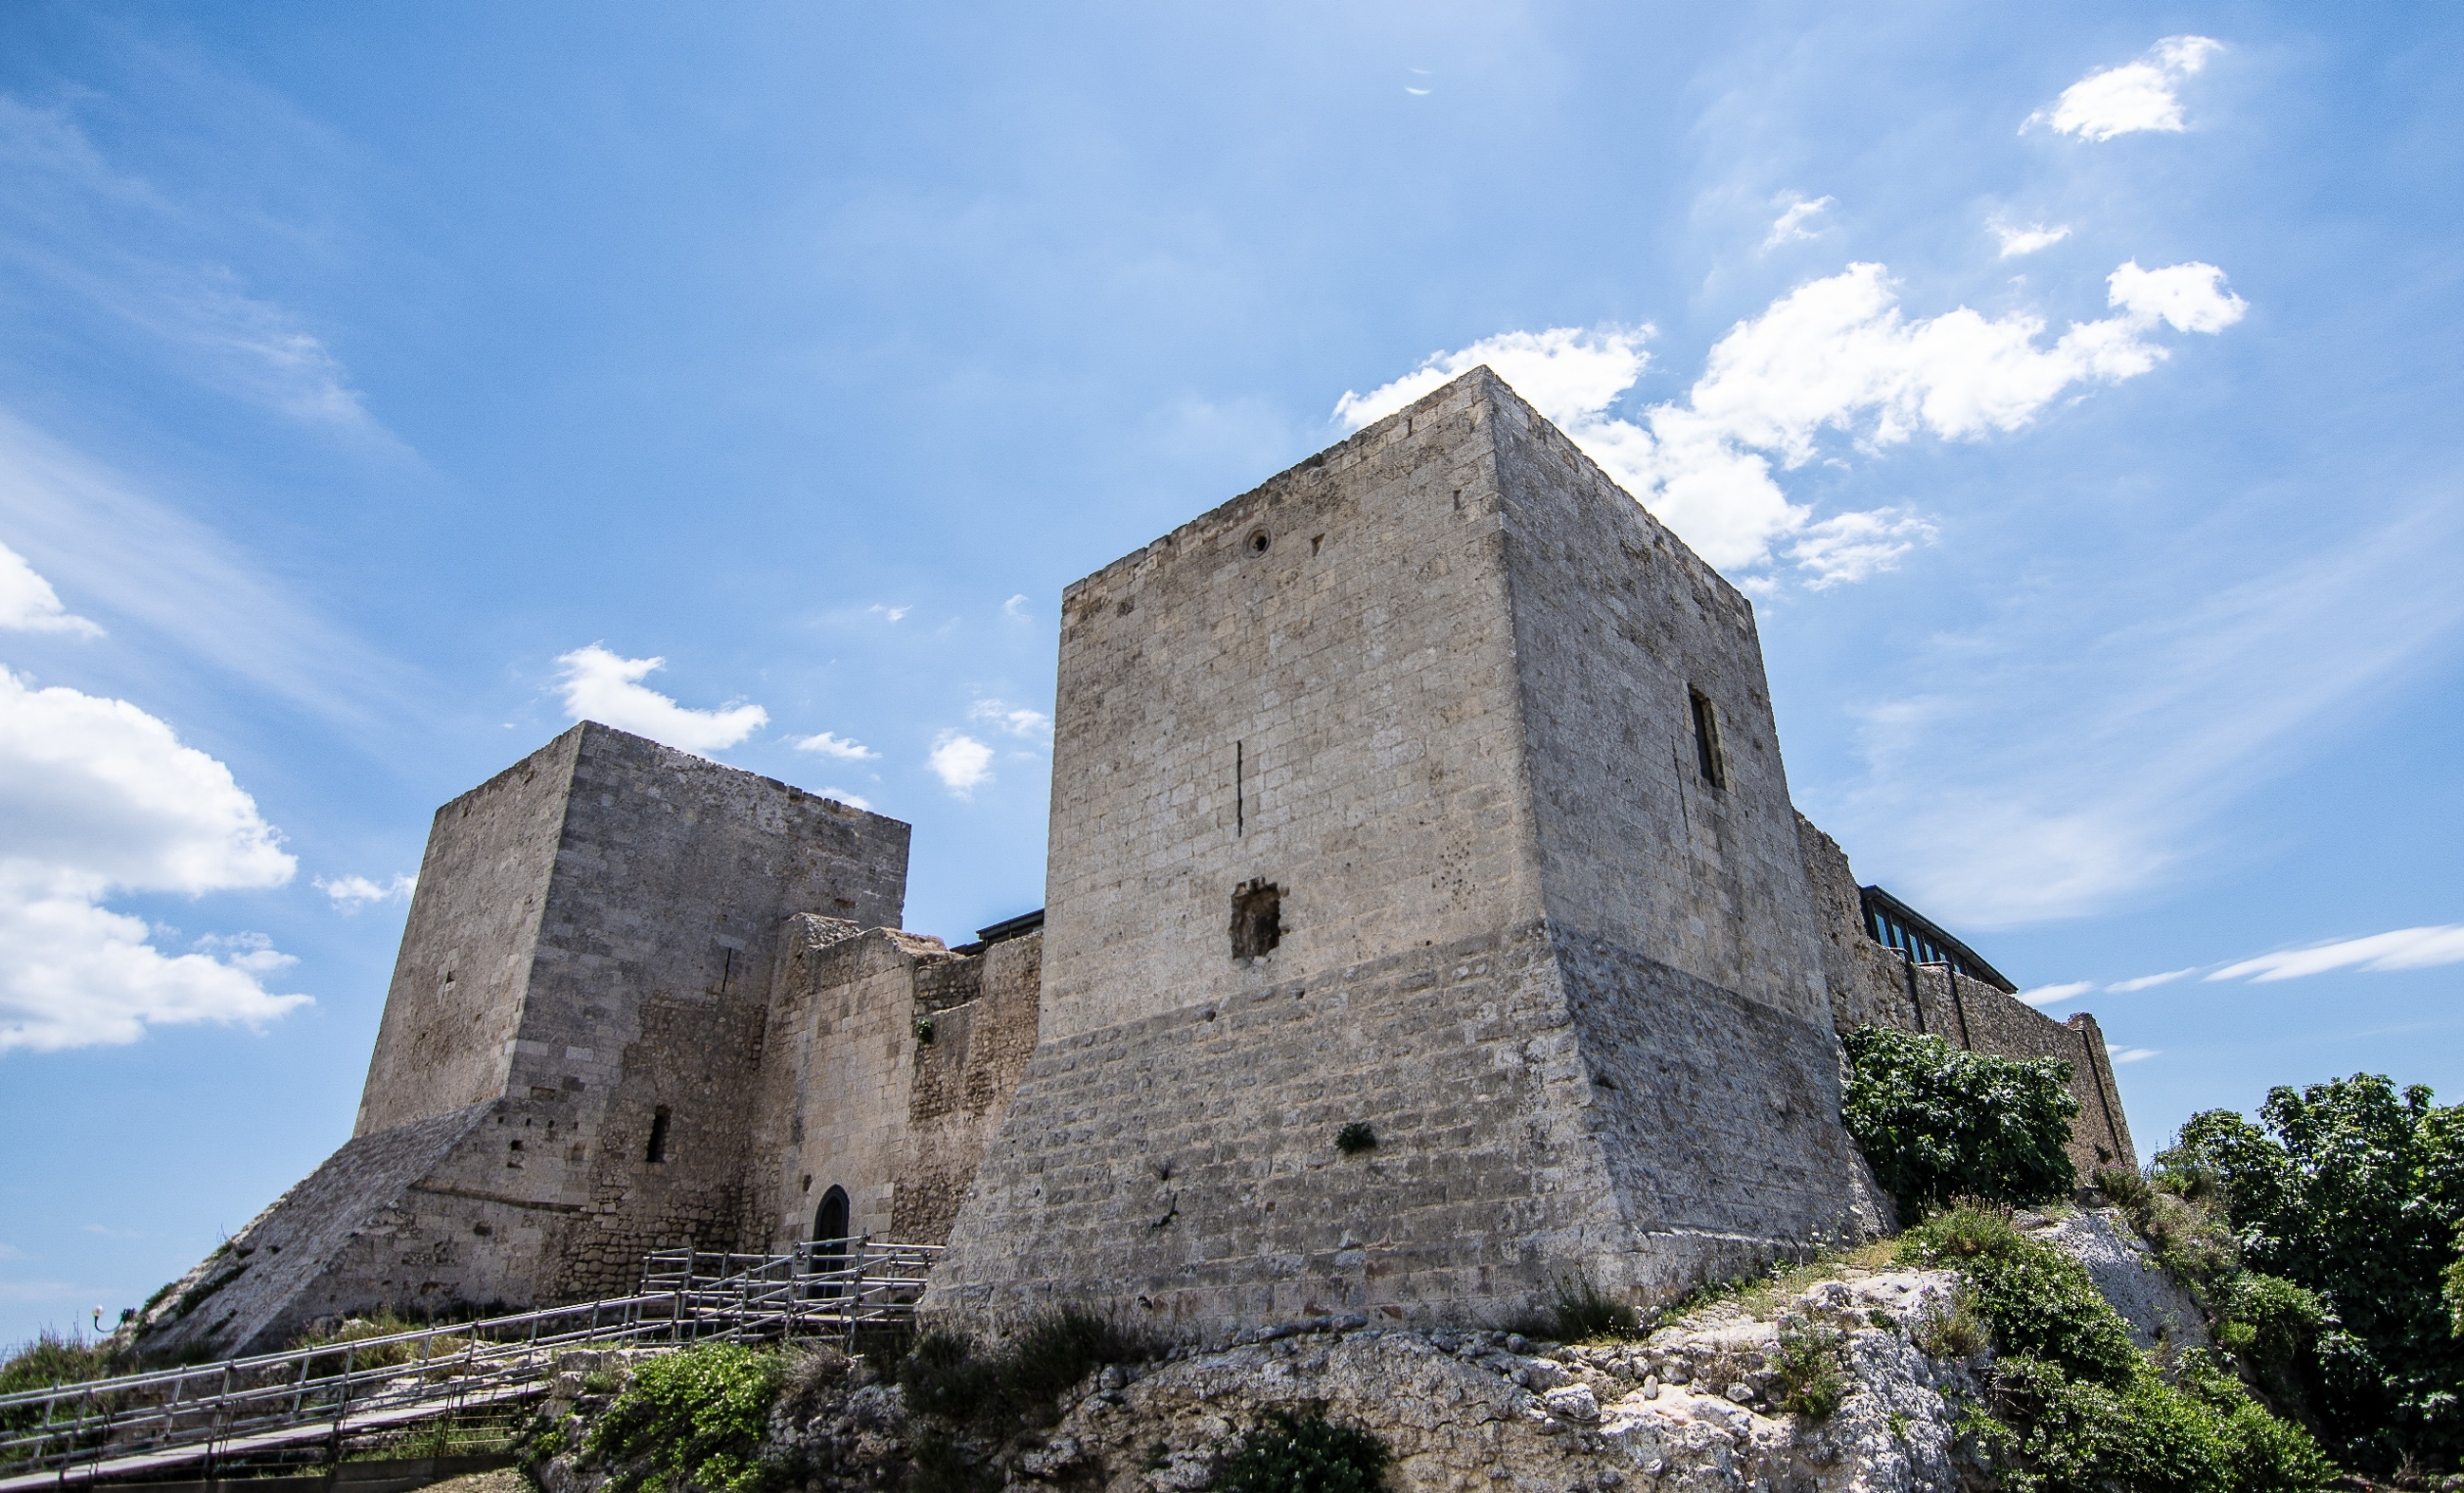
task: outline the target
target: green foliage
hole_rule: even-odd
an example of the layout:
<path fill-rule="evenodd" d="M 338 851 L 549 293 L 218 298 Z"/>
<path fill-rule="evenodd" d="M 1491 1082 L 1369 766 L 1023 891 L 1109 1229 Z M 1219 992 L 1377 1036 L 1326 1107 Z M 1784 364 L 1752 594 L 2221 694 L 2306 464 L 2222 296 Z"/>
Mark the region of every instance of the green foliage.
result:
<path fill-rule="evenodd" d="M 1367 1122 L 1353 1121 L 1339 1128 L 1335 1138 L 1335 1144 L 1339 1151 L 1347 1156 L 1358 1154 L 1374 1148 L 1378 1143 L 1372 1128 Z"/>
<path fill-rule="evenodd" d="M 2313 1292 L 2326 1307 L 2287 1373 L 2301 1380 L 2303 1398 L 2337 1456 L 2369 1472 L 2453 1466 L 2464 1453 L 2464 1344 L 2455 1331 L 2457 1311 L 2441 1287 L 2458 1262 L 2458 1226 L 2464 1226 L 2464 1106 L 2435 1106 L 2425 1086 L 2399 1091 L 2384 1076 L 2357 1075 L 2348 1080 L 2269 1092 L 2256 1123 L 2221 1109 L 2193 1116 L 2172 1149 L 2158 1157 L 2157 1175 L 2209 1179 L 2248 1267 Z M 2256 1317 L 2227 1316 L 2250 1330 L 2230 1334 L 2260 1353 L 2270 1330 L 2303 1331 L 2299 1304 L 2280 1295 L 2266 1327 Z"/>
<path fill-rule="evenodd" d="M 2119 1389 L 2145 1369 L 2122 1322 L 2094 1287 L 2083 1267 L 2059 1248 L 2021 1234 L 2006 1215 L 1984 1207 L 1963 1204 L 1907 1231 L 1899 1247 L 1903 1261 L 1960 1271 L 1968 1285 L 1966 1300 L 1990 1330 L 2001 1351 L 2052 1363 L 2072 1377 Z"/>
<path fill-rule="evenodd" d="M 999 1351 L 983 1356 L 971 1336 L 942 1328 L 926 1333 L 900 1365 L 898 1377 L 909 1409 L 954 1423 L 987 1424 L 1019 1416 L 1047 1420 L 1059 1396 L 1100 1366 L 1139 1361 L 1152 1355 L 1151 1345 L 1111 1319 L 1071 1306 L 1036 1314 Z"/>
<path fill-rule="evenodd" d="M 689 1486 L 712 1493 L 759 1493 L 777 1479 L 777 1470 L 758 1458 L 769 1411 L 780 1390 L 782 1370 L 778 1354 L 727 1342 L 712 1342 L 645 1361 L 591 1433 L 589 1449 L 611 1467 L 616 1493 L 632 1493 L 654 1483 L 672 1489 Z"/>
<path fill-rule="evenodd" d="M 1991 1371 L 1993 1425 L 1976 1426 L 2006 1469 L 2012 1493 L 2275 1493 L 2323 1487 L 2336 1473 L 2305 1430 L 2271 1415 L 2208 1358 L 2193 1354 L 2174 1384 L 2167 1385 L 2132 1346 L 2124 1323 L 2096 1290 L 2083 1268 L 2059 1248 L 2023 1235 L 1996 1210 L 1964 1204 L 1910 1230 L 1899 1246 L 1907 1262 L 1956 1269 L 1963 1278 L 1964 1297 L 2002 1354 Z M 2272 1334 L 2298 1330 L 2301 1301 L 2271 1285 L 2251 1286 L 2248 1296 Z"/>
<path fill-rule="evenodd" d="M 2242 1342 L 2232 1351 L 2257 1366 L 2292 1365 L 2307 1352 L 2333 1317 L 2324 1299 L 2315 1292 L 2281 1278 L 2246 1271 L 2235 1278 L 2226 1290 L 2219 1341 L 2227 1330 Z"/>
<path fill-rule="evenodd" d="M 2169 1386 L 2146 1371 L 2117 1385 L 2081 1380 L 2043 1361 L 2014 1356 L 1995 1365 L 1992 1409 L 2013 1433 L 2002 1449 L 2008 1486 L 2015 1493 L 2301 1493 L 2329 1485 L 2337 1475 L 2305 1432 L 2269 1415 L 2224 1374 L 2185 1375 L 2182 1386 Z"/>
<path fill-rule="evenodd" d="M 0 1365 L 0 1394 L 41 1389 L 57 1384 L 80 1383 L 125 1371 L 108 1341 L 89 1342 L 79 1335 L 65 1335 L 46 1329 Z"/>
<path fill-rule="evenodd" d="M 1786 1410 L 1813 1421 L 1827 1421 L 1843 1403 L 1851 1387 L 1846 1363 L 1847 1338 L 1838 1330 L 1796 1319 L 1782 1322 L 1771 1364 L 1777 1382 L 1779 1403 Z"/>
<path fill-rule="evenodd" d="M 1962 1196 L 2023 1204 L 2068 1192 L 2076 1177 L 2065 1148 L 2079 1103 L 2069 1091 L 2070 1065 L 2057 1058 L 2018 1060 L 1952 1049 L 1943 1039 L 1868 1026 L 1843 1039 L 1852 1068 L 1843 1100 L 1843 1119 L 1883 1188 L 1894 1195 L 1904 1218 Z"/>
<path fill-rule="evenodd" d="M 442 1334 L 426 1342 L 390 1343 L 374 1348 L 358 1348 L 350 1345 L 418 1330 L 424 1325 L 382 1311 L 371 1316 L 317 1326 L 294 1338 L 292 1348 L 349 1348 L 349 1353 L 337 1352 L 310 1361 L 312 1374 L 341 1374 L 347 1365 L 353 1371 L 412 1366 L 426 1359 L 446 1359 L 468 1347 L 465 1334 Z"/>
<path fill-rule="evenodd" d="M 1300 1418 L 1282 1417 L 1251 1433 L 1228 1461 L 1214 1485 L 1215 1493 L 1378 1493 L 1392 1452 L 1368 1430 L 1325 1421 L 1320 1414 Z"/>

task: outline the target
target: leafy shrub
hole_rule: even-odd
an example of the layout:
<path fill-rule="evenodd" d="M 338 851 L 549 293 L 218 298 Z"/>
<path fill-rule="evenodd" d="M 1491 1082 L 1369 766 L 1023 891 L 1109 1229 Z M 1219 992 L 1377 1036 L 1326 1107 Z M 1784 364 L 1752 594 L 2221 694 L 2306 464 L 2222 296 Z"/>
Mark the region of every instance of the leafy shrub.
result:
<path fill-rule="evenodd" d="M 2304 1355 L 2333 1318 L 2323 1298 L 2315 1292 L 2282 1279 L 2255 1272 L 2244 1272 L 2234 1279 L 2227 1289 L 2220 1341 L 2228 1330 L 2243 1342 L 2232 1351 L 2257 1365 L 2289 1365 Z"/>
<path fill-rule="evenodd" d="M 2069 1376 L 2117 1388 L 2145 1367 L 2121 1321 L 2095 1288 L 2083 1267 L 2057 1247 L 2022 1235 L 2002 1213 L 1973 1205 L 1961 1205 L 1906 1232 L 1899 1250 L 1905 1261 L 1959 1270 L 1969 1286 L 1964 1299 L 1986 1325 L 2002 1351 L 2051 1362 Z"/>
<path fill-rule="evenodd" d="M 1778 1383 L 1778 1401 L 1784 1409 L 1814 1421 L 1827 1421 L 1846 1399 L 1852 1384 L 1846 1370 L 1846 1337 L 1840 1330 L 1796 1319 L 1783 1322 L 1771 1364 Z"/>
<path fill-rule="evenodd" d="M 1374 1148 L 1378 1143 L 1372 1128 L 1368 1123 L 1356 1121 L 1345 1124 L 1338 1131 L 1334 1140 L 1337 1149 L 1346 1156 L 1358 1154 Z"/>
<path fill-rule="evenodd" d="M 776 1479 L 776 1470 L 758 1459 L 768 1414 L 783 1381 L 779 1354 L 715 1341 L 645 1361 L 591 1433 L 590 1449 L 612 1469 L 616 1493 L 633 1493 L 655 1480 L 672 1489 L 688 1483 L 711 1493 L 758 1493 Z"/>
<path fill-rule="evenodd" d="M 81 1336 L 43 1330 L 0 1366 L 0 1394 L 42 1389 L 58 1384 L 81 1383 L 124 1371 L 109 1342 L 88 1342 Z"/>
<path fill-rule="evenodd" d="M 1281 1417 L 1248 1435 L 1225 1465 L 1215 1484 L 1215 1493 L 1377 1493 L 1392 1452 L 1368 1430 L 1332 1423 L 1314 1413 L 1305 1418 Z"/>
<path fill-rule="evenodd" d="M 2003 1214 L 1971 1204 L 1955 1208 L 1908 1232 L 1899 1247 L 1905 1260 L 1959 1271 L 1970 1302 L 2003 1355 L 1991 1370 L 1993 1438 L 2012 1493 L 2287 1493 L 2323 1487 L 2336 1472 L 2305 1429 L 2272 1416 L 2208 1355 L 2190 1354 L 2175 1384 L 2167 1385 L 2131 1345 L 2126 1327 L 2075 1261 L 2055 1246 L 2022 1235 Z M 2298 1304 L 2262 1287 L 2270 1311 L 2298 1311 Z"/>
<path fill-rule="evenodd" d="M 2015 1204 L 2067 1193 L 2075 1184 L 2075 1171 L 2065 1149 L 2079 1103 L 2069 1090 L 2071 1065 L 2059 1059 L 2012 1059 L 1952 1049 L 1943 1039 L 1868 1026 L 1843 1039 L 1852 1069 L 1843 1099 L 1843 1120 L 1883 1188 L 1892 1193 L 1904 1218 L 1963 1195 Z"/>
<path fill-rule="evenodd" d="M 2362 1470 L 2385 1474 L 2405 1467 L 2453 1466 L 2464 1453 L 2464 1345 L 2441 1282 L 2456 1260 L 2458 1228 L 2464 1225 L 2464 1105 L 2436 1106 L 2426 1086 L 2398 1091 L 2385 1076 L 2357 1075 L 2347 1080 L 2269 1092 L 2255 1123 L 2224 1109 L 2196 1114 L 2155 1168 L 2160 1187 L 2169 1175 L 2205 1182 L 2222 1206 L 2247 1266 L 2315 1293 L 2326 1309 L 2310 1346 L 2286 1367 L 2336 1455 Z M 2250 1329 L 2231 1335 L 2261 1352 L 2265 1334 L 2256 1319 L 2232 1318 Z"/>
<path fill-rule="evenodd" d="M 1982 1352 L 1990 1343 L 1990 1330 L 1964 1299 L 1946 1307 L 1929 1308 L 1918 1321 L 1911 1338 L 1921 1351 L 1933 1358 L 1965 1361 Z"/>

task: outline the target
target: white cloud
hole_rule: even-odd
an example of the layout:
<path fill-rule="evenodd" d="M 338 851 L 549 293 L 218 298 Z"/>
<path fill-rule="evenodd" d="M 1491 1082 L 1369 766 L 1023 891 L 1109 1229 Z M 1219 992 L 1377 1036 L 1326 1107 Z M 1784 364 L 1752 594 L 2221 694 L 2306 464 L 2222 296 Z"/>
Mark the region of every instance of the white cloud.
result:
<path fill-rule="evenodd" d="M 2105 991 L 2116 993 L 2133 993 L 2166 984 L 2186 977 L 2196 972 L 2196 965 L 2180 969 L 2115 982 L 2104 986 Z"/>
<path fill-rule="evenodd" d="M 953 795 L 963 800 L 971 799 L 974 789 L 995 780 L 990 767 L 994 754 L 989 746 L 955 730 L 945 730 L 938 735 L 926 763 Z"/>
<path fill-rule="evenodd" d="M 820 796 L 860 810 L 870 811 L 872 807 L 871 801 L 841 788 L 833 787 L 825 787 L 820 792 Z"/>
<path fill-rule="evenodd" d="M 860 761 L 877 760 L 880 754 L 852 739 L 840 737 L 827 730 L 815 734 L 794 739 L 791 744 L 795 749 L 844 761 Z"/>
<path fill-rule="evenodd" d="M 665 667 L 663 658 L 626 659 L 595 643 L 558 657 L 565 708 L 571 719 L 585 719 L 649 737 L 684 751 L 702 754 L 733 746 L 767 723 L 767 712 L 757 704 L 747 704 L 715 710 L 692 710 L 637 682 L 649 674 Z"/>
<path fill-rule="evenodd" d="M 5 544 L 0 544 L 0 630 L 68 632 L 89 637 L 101 636 L 104 630 L 87 619 L 68 613 L 51 584 L 20 555 Z"/>
<path fill-rule="evenodd" d="M 223 764 L 179 742 L 166 724 L 131 704 L 60 687 L 37 689 L 0 669 L 0 1049 L 51 1050 L 135 1041 L 151 1025 L 205 1021 L 259 1025 L 308 1002 L 307 996 L 270 994 L 260 980 L 294 962 L 256 933 L 202 940 L 198 952 L 169 956 L 154 948 L 146 921 L 101 906 L 115 892 L 142 891 L 195 894 L 284 885 L 296 863 Z"/>
<path fill-rule="evenodd" d="M 1805 224 L 1834 205 L 1835 199 L 1829 195 L 1813 201 L 1792 200 L 1773 224 L 1760 249 L 1766 252 L 1789 242 L 1815 238 L 1820 230 L 1809 230 Z"/>
<path fill-rule="evenodd" d="M 1805 525 L 1789 545 L 1786 556 L 1808 575 L 1807 588 L 1820 591 L 1836 584 L 1857 582 L 1894 567 L 1901 556 L 1920 543 L 1933 542 L 1935 526 L 1906 509 L 1887 508 L 1843 514 Z"/>
<path fill-rule="evenodd" d="M 983 699 L 975 702 L 968 713 L 971 720 L 988 723 L 1010 735 L 1025 738 L 1036 738 L 1049 742 L 1053 723 L 1046 713 L 1023 707 L 1012 707 L 998 699 Z"/>
<path fill-rule="evenodd" d="M 1842 434 L 1871 453 L 1926 433 L 1953 441 L 2020 429 L 2074 386 L 2120 382 L 2147 372 L 2169 353 L 2147 337 L 2161 321 L 2179 330 L 2213 333 L 2239 319 L 2248 305 L 2223 288 L 2221 270 L 2200 262 L 2145 271 L 2132 261 L 2109 276 L 2110 317 L 2072 325 L 2047 348 L 2042 317 L 2022 311 L 1991 320 L 1965 306 L 1929 318 L 1906 319 L 1883 265 L 1868 262 L 1800 286 L 1720 339 L 1684 401 L 1652 405 L 1632 421 L 1609 410 L 1645 370 L 1648 328 L 1557 329 L 1504 334 L 1426 359 L 1418 368 L 1366 395 L 1347 392 L 1334 407 L 1337 420 L 1357 430 L 1484 362 L 1716 568 L 1739 572 L 1768 563 L 1779 547 L 1820 587 L 1883 571 L 1932 533 L 1921 518 L 1896 508 L 1839 515 L 1817 525 L 1809 508 L 1790 503 L 1773 474 L 1814 460 L 1825 433 Z"/>
<path fill-rule="evenodd" d="M 2057 131 L 2099 142 L 2136 131 L 2179 132 L 2185 129 L 2181 102 L 2175 90 L 2181 82 L 2203 70 L 2209 58 L 2223 49 L 2222 43 L 2203 36 L 2180 35 L 2164 38 L 2136 62 L 2091 73 L 2065 90 L 2051 109 L 2030 116 L 2021 128 L 2044 121 Z"/>
<path fill-rule="evenodd" d="M 2042 1006 L 2069 1001 L 2095 988 L 2092 981 L 2074 981 L 2040 987 L 2020 993 L 2018 999 L 2033 1006 Z"/>
<path fill-rule="evenodd" d="M 2255 983 L 2268 983 L 2346 968 L 2381 971 L 2431 967 L 2464 962 L 2464 925 L 2441 925 L 2410 928 L 2262 956 L 2233 963 L 2207 976 L 2209 981 L 2249 978 Z"/>
<path fill-rule="evenodd" d="M 881 615 L 890 623 L 894 624 L 900 621 L 913 609 L 908 605 L 892 607 L 881 604 L 873 604 L 867 608 L 867 613 Z"/>
<path fill-rule="evenodd" d="M 312 881 L 314 888 L 327 896 L 337 910 L 349 913 L 380 903 L 408 901 L 416 886 L 416 876 L 397 873 L 389 882 L 381 883 L 365 876 L 349 874 L 337 878 L 314 877 Z"/>
<path fill-rule="evenodd" d="M 2022 229 L 1997 221 L 1987 224 L 1999 241 L 1999 256 L 2006 258 L 2025 256 L 2035 253 L 2067 238 L 2072 230 L 2067 225 L 2049 227 L 2040 223 Z"/>
<path fill-rule="evenodd" d="M 1024 593 L 1011 595 L 1003 604 L 1002 611 L 1005 616 L 1013 620 L 1022 621 L 1028 620 L 1027 606 L 1028 598 Z"/>
<path fill-rule="evenodd" d="M 2161 1054 L 2161 1050 L 2132 1047 L 2109 1053 L 2110 1059 L 2114 1064 L 2127 1064 L 2142 1061 Z"/>

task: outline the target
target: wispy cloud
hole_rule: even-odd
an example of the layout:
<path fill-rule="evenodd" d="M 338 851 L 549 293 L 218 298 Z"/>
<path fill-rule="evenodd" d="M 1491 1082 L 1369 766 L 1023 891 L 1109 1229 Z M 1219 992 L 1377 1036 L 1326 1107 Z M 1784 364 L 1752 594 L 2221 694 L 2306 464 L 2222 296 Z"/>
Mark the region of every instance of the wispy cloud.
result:
<path fill-rule="evenodd" d="M 943 730 L 937 737 L 927 759 L 927 765 L 954 797 L 970 801 L 976 789 L 995 780 L 991 766 L 994 755 L 992 748 L 975 738 L 953 730 Z"/>
<path fill-rule="evenodd" d="M 2022 228 L 1997 221 L 1987 224 L 1999 242 L 1999 256 L 2005 258 L 2022 257 L 2035 253 L 2069 237 L 2071 231 L 2068 225 L 2048 226 L 2041 223 Z"/>
<path fill-rule="evenodd" d="M 2138 61 L 2093 72 L 2067 88 L 2052 107 L 2030 116 L 2021 130 L 2043 121 L 2059 132 L 2097 142 L 2139 131 L 2180 132 L 2186 128 L 2178 86 L 2200 72 L 2224 44 L 2208 37 L 2177 34 L 2160 41 Z"/>
<path fill-rule="evenodd" d="M 834 787 L 826 787 L 820 790 L 821 797 L 839 802 L 860 810 L 870 811 L 873 806 L 869 800 L 842 788 Z"/>
<path fill-rule="evenodd" d="M 2248 979 L 2255 983 L 2269 983 L 2342 969 L 2384 971 L 2425 968 L 2464 962 L 2464 925 L 2438 925 L 2402 929 L 2266 955 L 2234 962 L 2207 976 L 2209 981 Z"/>
<path fill-rule="evenodd" d="M 1607 327 L 1505 333 L 1442 354 L 1367 395 L 1346 392 L 1334 409 L 1344 427 L 1360 428 L 1485 362 L 1717 568 L 1736 572 L 1769 564 L 1778 550 L 1821 587 L 1883 572 L 1932 532 L 1922 517 L 1899 507 L 1815 520 L 1810 507 L 1791 503 L 1774 474 L 1814 461 L 1827 435 L 1843 435 L 1872 454 L 1926 434 L 1953 441 L 2020 430 L 2071 389 L 2122 382 L 2146 374 L 2170 354 L 2154 337 L 2160 327 L 2213 335 L 2246 313 L 2214 265 L 2193 262 L 2147 270 L 2131 260 L 2108 276 L 2109 317 L 2071 325 L 2048 347 L 2042 317 L 2022 311 L 1991 320 L 1964 306 L 1929 318 L 1907 319 L 1884 266 L 1866 262 L 1799 287 L 1722 338 L 1684 400 L 1650 406 L 1631 420 L 1611 408 L 1644 372 L 1650 328 Z"/>
<path fill-rule="evenodd" d="M 355 873 L 334 878 L 319 876 L 312 879 L 313 888 L 325 894 L 336 910 L 346 913 L 352 913 L 380 904 L 408 901 L 416 887 L 416 876 L 397 873 L 385 883 Z"/>
<path fill-rule="evenodd" d="M 1015 621 L 1028 621 L 1027 605 L 1029 599 L 1023 592 L 1011 596 L 1004 602 L 1001 609 L 1004 616 Z"/>
<path fill-rule="evenodd" d="M 844 738 L 826 730 L 818 733 L 793 739 L 791 743 L 794 749 L 838 760 L 854 762 L 877 760 L 881 754 L 851 738 Z"/>
<path fill-rule="evenodd" d="M 648 737 L 688 752 L 706 754 L 736 745 L 768 722 L 767 710 L 755 703 L 707 710 L 688 708 L 639 682 L 646 676 L 665 667 L 664 658 L 627 659 L 595 643 L 558 657 L 560 686 L 567 714 L 574 720 L 590 720 Z"/>
<path fill-rule="evenodd" d="M 2142 1061 L 2161 1054 L 2161 1050 L 2136 1047 L 2130 1047 L 2110 1053 L 2110 1060 L 2116 1064 L 2128 1064 Z"/>
<path fill-rule="evenodd" d="M 985 723 L 1009 735 L 1049 741 L 1053 723 L 1046 714 L 1030 708 L 1010 706 L 998 699 L 980 699 L 969 708 L 969 719 Z"/>
<path fill-rule="evenodd" d="M 1790 199 L 1785 209 L 1774 221 L 1760 248 L 1765 252 L 1792 241 L 1814 239 L 1821 230 L 1808 228 L 1807 224 L 1835 204 L 1834 197 L 1825 196 L 1816 200 Z"/>
<path fill-rule="evenodd" d="M 2157 987 L 2176 981 L 2195 973 L 2197 965 L 2175 970 L 2132 978 L 2111 983 L 2104 987 L 2105 991 L 2116 993 L 2134 993 Z"/>
<path fill-rule="evenodd" d="M 866 608 L 867 613 L 883 617 L 889 623 L 896 624 L 912 610 L 911 605 L 903 605 L 894 607 L 883 604 L 874 604 Z"/>
<path fill-rule="evenodd" d="M 117 626 L 132 622 L 273 695 L 339 722 L 365 727 L 375 717 L 390 716 L 413 685 L 407 670 L 369 648 L 276 583 L 252 558 L 129 477 L 105 467 L 0 409 L 0 528 L 32 564 Z"/>
<path fill-rule="evenodd" d="M 1866 781 L 1831 815 L 1835 829 L 1859 847 L 1860 858 L 1940 918 L 1978 930 L 2016 926 L 2099 910 L 2177 876 L 2209 834 L 2204 826 L 2251 788 L 2285 770 L 2349 721 L 2352 707 L 2444 647 L 2464 621 L 2464 593 L 2446 583 L 2441 557 L 2452 554 L 2458 520 L 2445 505 L 2431 505 L 2338 546 L 2301 552 L 2239 583 L 2203 583 L 2163 611 L 2062 587 L 2012 599 L 1987 624 L 1942 634 L 1901 672 L 1907 692 L 1874 697 L 1860 711 Z M 2118 611 L 2138 619 L 2118 628 L 2101 622 Z"/>
<path fill-rule="evenodd" d="M 2077 997 L 2095 989 L 2094 983 L 2089 981 L 2073 981 L 2040 987 L 2019 993 L 2019 999 L 2031 1005 L 2040 1006 L 2062 1003 Z"/>
<path fill-rule="evenodd" d="M 22 272 L 100 311 L 120 327 L 139 333 L 165 369 L 240 401 L 398 452 L 401 443 L 371 415 L 343 361 L 299 314 L 250 291 L 235 270 L 214 260 L 164 256 L 154 245 L 192 238 L 205 231 L 199 220 L 214 214 L 115 165 L 65 108 L 42 109 L 0 94 L 0 182 L 14 210 L 0 216 L 0 254 Z"/>

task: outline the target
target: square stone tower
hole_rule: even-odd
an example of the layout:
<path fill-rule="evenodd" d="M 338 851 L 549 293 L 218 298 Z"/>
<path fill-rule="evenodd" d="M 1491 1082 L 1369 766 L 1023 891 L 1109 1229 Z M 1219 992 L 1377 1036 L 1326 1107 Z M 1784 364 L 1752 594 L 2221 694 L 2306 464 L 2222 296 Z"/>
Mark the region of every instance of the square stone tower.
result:
<path fill-rule="evenodd" d="M 1064 593 L 1040 1042 L 934 1278 L 928 1312 L 1007 1315 L 1048 1300 L 1110 1306 L 1156 1325 L 1214 1328 L 1355 1311 L 1385 1320 L 1503 1320 L 1576 1284 L 1652 1298 L 1860 1228 L 1859 1161 L 1839 1123 L 1838 1065 L 1815 922 L 1749 604 L 1484 367 L 1073 585 Z"/>

